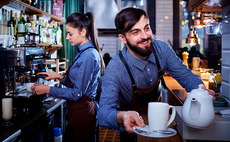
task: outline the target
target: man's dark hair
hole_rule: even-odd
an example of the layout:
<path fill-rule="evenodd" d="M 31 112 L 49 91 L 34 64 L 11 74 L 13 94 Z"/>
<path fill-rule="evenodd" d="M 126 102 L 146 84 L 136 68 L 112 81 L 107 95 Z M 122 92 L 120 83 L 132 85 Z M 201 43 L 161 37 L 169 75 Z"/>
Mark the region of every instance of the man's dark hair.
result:
<path fill-rule="evenodd" d="M 147 19 L 148 17 L 148 16 L 144 10 L 136 8 L 127 8 L 122 10 L 116 15 L 115 20 L 115 25 L 117 30 L 119 34 L 123 34 L 123 35 L 128 31 L 139 21 L 143 14 Z"/>

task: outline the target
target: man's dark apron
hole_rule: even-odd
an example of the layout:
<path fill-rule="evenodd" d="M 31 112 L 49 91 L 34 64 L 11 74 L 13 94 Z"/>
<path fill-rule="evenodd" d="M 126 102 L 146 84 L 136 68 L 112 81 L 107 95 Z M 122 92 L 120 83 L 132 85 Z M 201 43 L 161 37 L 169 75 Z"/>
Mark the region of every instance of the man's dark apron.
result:
<path fill-rule="evenodd" d="M 121 50 L 119 54 L 119 55 L 122 62 L 125 66 L 129 74 L 130 78 L 132 82 L 132 99 L 130 103 L 129 104 L 125 104 L 120 101 L 119 103 L 120 109 L 120 110 L 124 111 L 131 110 L 137 111 L 140 115 L 142 114 L 147 115 L 148 107 L 148 103 L 151 102 L 157 102 L 161 101 L 161 92 L 160 79 L 159 74 L 156 81 L 152 86 L 151 86 L 147 88 L 139 88 L 137 87 L 129 68 L 123 56 Z M 120 133 L 121 142 L 126 141 L 132 142 L 133 141 L 137 141 L 137 139 L 136 135 L 133 135 L 129 134 L 125 131 L 124 131 Z M 158 66 L 158 72 L 161 71 Z M 158 59 L 157 61 L 156 59 L 157 64 L 159 63 Z M 155 52 L 154 53 L 155 55 Z"/>
<path fill-rule="evenodd" d="M 92 98 L 91 98 L 86 95 L 82 95 L 84 96 L 77 101 L 67 101 L 67 117 L 68 123 L 64 137 L 64 141 L 67 142 L 76 142 L 80 141 L 85 142 L 94 141 L 95 137 L 96 117 L 96 107 L 94 102 Z M 78 58 L 82 52 L 89 48 L 95 48 L 93 47 L 89 47 L 80 52 L 79 54 L 72 64 L 68 69 L 66 73 L 66 77 L 68 86 L 66 87 L 70 88 L 74 88 L 73 87 L 69 78 L 68 75 L 70 69 L 73 64 Z"/>

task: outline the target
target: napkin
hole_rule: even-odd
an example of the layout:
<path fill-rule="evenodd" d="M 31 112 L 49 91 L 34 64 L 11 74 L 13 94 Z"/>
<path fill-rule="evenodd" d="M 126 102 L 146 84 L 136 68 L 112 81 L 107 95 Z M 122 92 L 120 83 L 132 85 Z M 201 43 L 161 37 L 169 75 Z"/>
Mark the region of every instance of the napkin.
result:
<path fill-rule="evenodd" d="M 224 117 L 230 117 L 230 109 L 227 109 L 220 111 L 221 116 Z"/>

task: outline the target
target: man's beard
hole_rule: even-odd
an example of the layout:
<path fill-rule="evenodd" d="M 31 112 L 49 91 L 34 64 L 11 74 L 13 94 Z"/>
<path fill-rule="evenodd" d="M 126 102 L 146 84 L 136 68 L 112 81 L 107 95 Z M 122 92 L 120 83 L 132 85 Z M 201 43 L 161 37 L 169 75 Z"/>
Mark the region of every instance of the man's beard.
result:
<path fill-rule="evenodd" d="M 146 57 L 150 55 L 152 51 L 152 40 L 149 36 L 149 38 L 145 39 L 142 40 L 137 43 L 137 45 L 133 45 L 129 42 L 127 38 L 126 39 L 128 47 L 137 54 L 143 57 Z M 151 44 L 150 42 L 150 46 L 145 46 L 145 49 L 143 49 L 137 46 L 138 44 L 142 42 L 149 41 L 150 39 Z"/>

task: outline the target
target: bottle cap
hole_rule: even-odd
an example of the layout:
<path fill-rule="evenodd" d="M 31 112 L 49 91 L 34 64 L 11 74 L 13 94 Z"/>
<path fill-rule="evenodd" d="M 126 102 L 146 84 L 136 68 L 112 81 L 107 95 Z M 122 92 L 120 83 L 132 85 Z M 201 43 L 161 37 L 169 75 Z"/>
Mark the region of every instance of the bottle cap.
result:
<path fill-rule="evenodd" d="M 62 136 L 61 135 L 61 128 L 57 127 L 55 127 L 54 130 L 54 137 Z"/>

